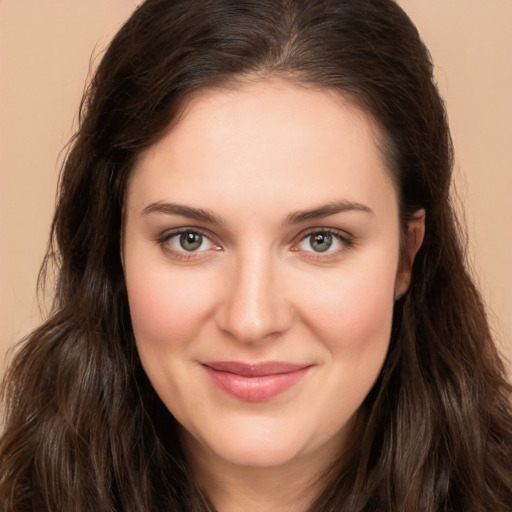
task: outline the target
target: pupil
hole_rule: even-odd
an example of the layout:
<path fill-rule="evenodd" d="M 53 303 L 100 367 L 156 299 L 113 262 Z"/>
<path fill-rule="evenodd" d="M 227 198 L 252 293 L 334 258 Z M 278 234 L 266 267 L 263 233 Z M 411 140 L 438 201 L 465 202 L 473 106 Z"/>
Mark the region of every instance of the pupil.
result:
<path fill-rule="evenodd" d="M 183 233 L 180 237 L 180 244 L 183 249 L 187 251 L 193 251 L 197 249 L 201 246 L 202 242 L 202 235 L 196 233 L 192 233 Z"/>
<path fill-rule="evenodd" d="M 323 252 L 327 250 L 331 247 L 332 243 L 332 235 L 326 233 L 321 234 L 317 234 L 312 237 L 310 244 L 313 249 L 318 252 Z"/>

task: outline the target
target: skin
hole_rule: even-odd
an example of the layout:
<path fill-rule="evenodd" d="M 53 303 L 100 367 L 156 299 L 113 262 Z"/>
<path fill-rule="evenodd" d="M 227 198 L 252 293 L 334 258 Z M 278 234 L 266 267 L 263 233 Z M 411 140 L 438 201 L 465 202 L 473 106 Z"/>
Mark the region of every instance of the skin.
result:
<path fill-rule="evenodd" d="M 408 289 L 410 265 L 423 238 L 423 214 L 409 224 L 406 263 L 399 268 L 399 221 L 396 191 L 378 144 L 380 131 L 371 118 L 341 96 L 275 80 L 242 85 L 239 89 L 203 91 L 189 100 L 182 118 L 161 140 L 141 155 L 126 194 L 123 260 L 134 331 L 142 364 L 159 396 L 181 425 L 184 448 L 199 484 L 220 511 L 305 511 L 316 491 L 313 481 L 348 444 L 352 419 L 377 378 L 388 350 L 394 300 Z M 216 386 L 203 366 L 204 361 L 287 362 L 310 366 L 304 376 L 293 386 L 269 400 L 241 400 Z M 175 230 L 184 228 L 187 233 L 202 233 L 203 241 L 192 250 L 185 251 Z M 198 209 L 208 212 L 209 218 L 196 218 Z M 319 234 L 322 251 L 313 243 Z M 325 237 L 331 229 L 331 246 Z M 193 213 L 175 205 L 196 209 Z"/>

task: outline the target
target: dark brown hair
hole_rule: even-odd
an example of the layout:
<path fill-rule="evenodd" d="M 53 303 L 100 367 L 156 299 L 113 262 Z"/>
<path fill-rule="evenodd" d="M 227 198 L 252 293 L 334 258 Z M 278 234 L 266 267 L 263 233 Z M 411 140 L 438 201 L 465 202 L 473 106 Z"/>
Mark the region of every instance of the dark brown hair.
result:
<path fill-rule="evenodd" d="M 53 310 L 49 319 L 25 340 L 4 379 L 5 424 L 0 444 L 0 508 L 5 512 L 205 511 L 212 509 L 192 478 L 178 441 L 175 421 L 155 394 L 140 365 L 132 332 L 120 255 L 122 208 L 126 185 L 138 153 L 159 139 L 193 92 L 212 87 L 234 86 L 242 80 L 279 77 L 319 88 L 334 90 L 351 99 L 377 120 L 386 136 L 385 151 L 398 189 L 402 227 L 419 208 L 426 209 L 426 236 L 413 267 L 413 282 L 407 294 L 395 304 L 390 350 L 379 378 L 360 410 L 352 451 L 330 478 L 310 510 L 317 512 L 399 511 L 416 512 L 511 510 L 512 498 L 512 433 L 511 390 L 488 328 L 482 301 L 464 265 L 463 235 L 454 215 L 450 198 L 452 149 L 444 108 L 433 80 L 431 59 L 415 28 L 403 11 L 392 0 L 148 0 L 138 7 L 110 44 L 83 100 L 79 126 L 64 164 L 47 262 L 55 260 L 59 271 Z"/>

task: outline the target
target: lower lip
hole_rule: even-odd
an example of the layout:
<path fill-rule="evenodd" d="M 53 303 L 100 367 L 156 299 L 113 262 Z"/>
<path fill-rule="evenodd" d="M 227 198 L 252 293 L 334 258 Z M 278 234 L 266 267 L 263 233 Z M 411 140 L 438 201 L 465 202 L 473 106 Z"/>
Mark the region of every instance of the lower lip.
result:
<path fill-rule="evenodd" d="M 301 381 L 301 380 L 310 369 L 310 366 L 289 372 L 267 375 L 247 377 L 229 372 L 215 370 L 207 366 L 202 366 L 206 371 L 215 384 L 224 392 L 241 400 L 253 402 L 257 402 L 269 400 L 283 393 Z"/>

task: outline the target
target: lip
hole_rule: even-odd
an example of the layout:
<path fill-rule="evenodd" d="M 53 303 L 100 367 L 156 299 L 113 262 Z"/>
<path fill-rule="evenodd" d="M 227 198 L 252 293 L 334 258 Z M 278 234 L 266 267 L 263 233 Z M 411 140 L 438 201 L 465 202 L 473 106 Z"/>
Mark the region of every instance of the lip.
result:
<path fill-rule="evenodd" d="M 224 392 L 241 400 L 254 402 L 269 400 L 283 393 L 301 381 L 306 374 L 312 367 L 312 365 L 298 364 L 286 362 L 264 362 L 256 364 L 232 361 L 210 361 L 200 363 L 214 383 Z"/>

